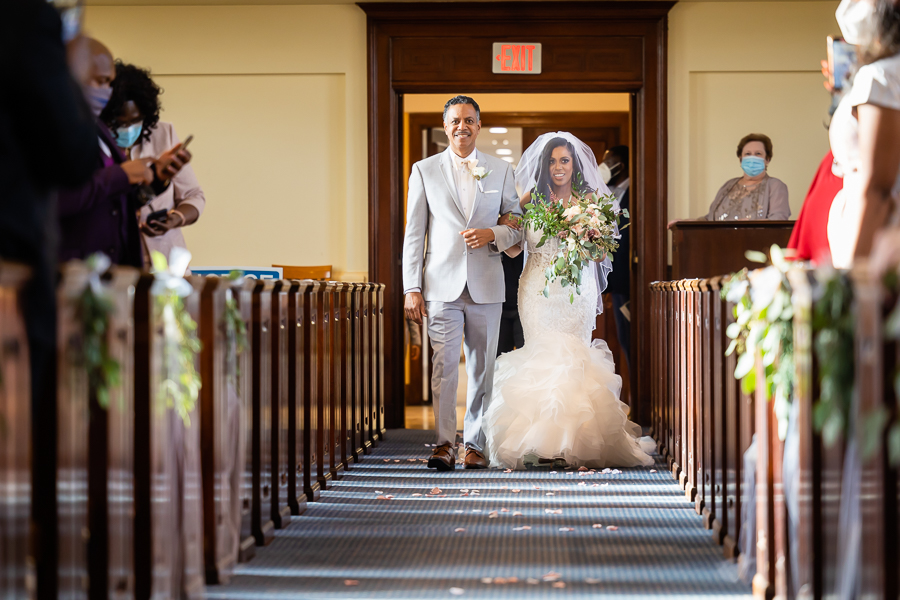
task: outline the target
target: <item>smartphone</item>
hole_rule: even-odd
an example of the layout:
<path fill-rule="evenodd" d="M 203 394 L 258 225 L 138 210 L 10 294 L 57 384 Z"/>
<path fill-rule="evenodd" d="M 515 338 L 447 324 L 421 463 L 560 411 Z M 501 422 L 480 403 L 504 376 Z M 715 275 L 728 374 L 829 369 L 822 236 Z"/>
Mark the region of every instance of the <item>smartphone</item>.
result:
<path fill-rule="evenodd" d="M 850 44 L 839 38 L 829 36 L 827 39 L 827 50 L 829 70 L 830 72 L 829 82 L 835 90 L 841 90 L 845 84 L 849 79 L 849 75 L 855 67 L 857 59 L 857 55 L 856 46 Z"/>
<path fill-rule="evenodd" d="M 167 216 L 168 212 L 167 209 L 161 209 L 150 213 L 147 217 L 146 222 L 149 224 L 153 222 L 159 222 L 163 223 L 167 220 Z"/>
<path fill-rule="evenodd" d="M 181 150 L 187 149 L 187 148 L 190 143 L 193 139 L 194 135 L 189 135 L 182 143 Z"/>

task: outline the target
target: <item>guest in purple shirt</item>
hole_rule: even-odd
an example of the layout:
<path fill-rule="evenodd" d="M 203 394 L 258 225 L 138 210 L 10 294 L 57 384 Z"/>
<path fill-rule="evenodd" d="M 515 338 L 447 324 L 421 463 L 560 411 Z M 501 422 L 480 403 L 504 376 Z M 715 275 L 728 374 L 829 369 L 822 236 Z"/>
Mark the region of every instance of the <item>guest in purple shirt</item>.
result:
<path fill-rule="evenodd" d="M 106 126 L 97 120 L 98 149 L 95 170 L 89 182 L 79 187 L 60 190 L 58 202 L 61 236 L 59 250 L 59 260 L 84 259 L 96 252 L 105 252 L 115 264 L 143 267 L 143 262 L 137 213 L 140 207 L 137 197 L 138 186 L 148 186 L 158 195 L 168 187 L 170 179 L 191 159 L 190 153 L 180 149 L 180 143 L 156 159 L 126 160 L 118 148 L 114 138 Z M 110 51 L 98 41 L 90 40 L 91 70 L 89 82 L 83 91 L 97 117 L 111 95 L 111 83 L 115 76 L 113 56 Z"/>

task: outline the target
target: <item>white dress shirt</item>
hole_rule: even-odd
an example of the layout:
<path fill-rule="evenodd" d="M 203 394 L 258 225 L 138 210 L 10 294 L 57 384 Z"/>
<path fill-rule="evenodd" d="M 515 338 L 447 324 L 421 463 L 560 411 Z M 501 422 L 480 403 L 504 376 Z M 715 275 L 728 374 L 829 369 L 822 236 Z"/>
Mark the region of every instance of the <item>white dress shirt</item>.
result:
<path fill-rule="evenodd" d="M 453 174 L 456 187 L 457 195 L 465 211 L 465 217 L 468 219 L 471 215 L 477 189 L 477 181 L 474 177 L 471 172 L 477 165 L 478 160 L 477 149 L 475 149 L 466 157 L 460 157 L 451 150 L 449 151 L 453 164 Z"/>

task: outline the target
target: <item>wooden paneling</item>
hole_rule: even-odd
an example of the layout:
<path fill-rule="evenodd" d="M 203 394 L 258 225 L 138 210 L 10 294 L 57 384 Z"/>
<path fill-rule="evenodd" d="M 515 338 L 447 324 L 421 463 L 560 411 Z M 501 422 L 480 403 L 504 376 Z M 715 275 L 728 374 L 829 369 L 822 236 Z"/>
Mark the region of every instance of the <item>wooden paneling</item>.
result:
<path fill-rule="evenodd" d="M 786 248 L 793 227 L 794 221 L 747 220 L 743 221 L 675 221 L 668 227 L 672 232 L 672 273 L 674 279 L 705 278 L 738 271 L 744 268 L 754 268 L 759 265 L 746 259 L 745 251 L 756 250 L 767 254 L 773 243 Z"/>
<path fill-rule="evenodd" d="M 34 581 L 34 553 L 30 543 L 31 525 L 32 466 L 31 459 L 31 393 L 28 348 L 21 298 L 23 289 L 31 273 L 26 267 L 0 261 L 0 381 L 0 565 L 0 598 L 27 598 Z"/>
<path fill-rule="evenodd" d="M 648 283 L 665 278 L 666 258 L 667 171 L 666 92 L 667 15 L 674 2 L 548 2 L 464 3 L 364 3 L 360 6 L 368 15 L 369 183 L 369 272 L 372 279 L 385 284 L 385 354 L 399 357 L 403 349 L 401 255 L 403 233 L 401 144 L 402 94 L 434 92 L 451 94 L 463 92 L 633 92 L 633 200 L 635 293 L 632 300 L 635 383 L 632 419 L 644 424 L 649 417 L 649 378 L 638 375 L 649 371 L 651 331 Z M 500 30 L 504 37 L 542 41 L 545 60 L 542 75 L 506 75 L 490 73 L 490 44 Z M 384 390 L 386 423 L 388 427 L 403 427 L 404 362 L 396 360 L 385 365 Z M 459 30 L 447 25 L 460 14 L 479 15 Z M 448 48 L 458 53 L 459 59 L 447 53 Z"/>

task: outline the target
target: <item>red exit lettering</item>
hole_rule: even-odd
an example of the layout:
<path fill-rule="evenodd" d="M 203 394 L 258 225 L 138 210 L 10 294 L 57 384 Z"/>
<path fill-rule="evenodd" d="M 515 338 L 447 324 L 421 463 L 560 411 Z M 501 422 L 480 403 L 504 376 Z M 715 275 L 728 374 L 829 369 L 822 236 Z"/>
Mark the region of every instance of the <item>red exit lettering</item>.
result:
<path fill-rule="evenodd" d="M 505 44 L 501 46 L 501 53 L 495 57 L 500 63 L 502 71 L 520 71 L 529 72 L 533 71 L 533 55 L 534 45 L 523 45 Z"/>

